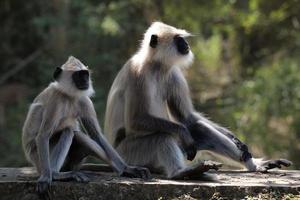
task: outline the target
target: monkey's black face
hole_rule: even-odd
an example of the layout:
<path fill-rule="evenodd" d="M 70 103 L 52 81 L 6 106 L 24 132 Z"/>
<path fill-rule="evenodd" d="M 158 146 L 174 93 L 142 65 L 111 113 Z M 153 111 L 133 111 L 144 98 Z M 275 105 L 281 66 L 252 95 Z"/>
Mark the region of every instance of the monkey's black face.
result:
<path fill-rule="evenodd" d="M 87 70 L 79 70 L 81 71 L 77 71 L 72 74 L 72 78 L 75 85 L 79 90 L 87 90 L 89 87 L 89 71 Z"/>
<path fill-rule="evenodd" d="M 177 50 L 180 54 L 185 55 L 189 53 L 190 49 L 188 44 L 184 38 L 178 35 L 177 34 L 174 38 L 174 42 L 177 48 Z"/>

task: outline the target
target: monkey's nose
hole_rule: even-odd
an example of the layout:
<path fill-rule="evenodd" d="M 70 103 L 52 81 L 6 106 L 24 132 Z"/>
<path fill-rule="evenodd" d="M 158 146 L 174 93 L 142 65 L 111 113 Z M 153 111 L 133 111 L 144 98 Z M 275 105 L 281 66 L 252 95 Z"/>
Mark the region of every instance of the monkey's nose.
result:
<path fill-rule="evenodd" d="M 184 55 L 188 54 L 190 50 L 189 45 L 185 44 L 187 45 L 182 45 L 181 48 L 178 49 L 180 53 Z"/>
<path fill-rule="evenodd" d="M 188 45 L 186 46 L 185 47 L 182 51 L 182 55 L 183 53 L 184 55 L 189 53 L 190 49 Z"/>

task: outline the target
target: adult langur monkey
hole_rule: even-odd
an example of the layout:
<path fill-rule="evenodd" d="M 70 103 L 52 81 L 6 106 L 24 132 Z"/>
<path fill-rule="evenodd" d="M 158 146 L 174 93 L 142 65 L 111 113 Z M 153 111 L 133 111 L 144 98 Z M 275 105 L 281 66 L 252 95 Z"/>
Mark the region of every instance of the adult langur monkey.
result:
<path fill-rule="evenodd" d="M 188 44 L 184 38 L 191 35 L 184 30 L 173 27 L 160 22 L 154 22 L 146 32 L 139 51 L 131 58 L 127 62 L 118 74 L 112 86 L 108 97 L 105 121 L 105 131 L 110 141 L 124 159 L 130 164 L 145 166 L 157 169 L 161 167 L 169 178 L 177 178 L 187 174 L 195 175 L 198 171 L 185 166 L 184 154 L 188 160 L 193 160 L 198 150 L 209 150 L 243 163 L 251 171 L 263 171 L 283 165 L 288 167 L 292 162 L 283 159 L 263 161 L 259 159 L 254 159 L 246 146 L 228 130 L 210 121 L 202 115 L 194 110 L 186 80 L 181 69 L 192 64 L 193 55 Z"/>
<path fill-rule="evenodd" d="M 148 177 L 149 173 L 146 168 L 134 167 L 128 166 L 102 135 L 95 111 L 90 97 L 93 93 L 93 89 L 88 68 L 77 59 L 71 56 L 62 67 L 58 67 L 54 74 L 55 83 L 54 81 L 36 97 L 29 110 L 23 129 L 22 141 L 26 157 L 37 169 L 40 176 L 38 180 L 38 189 L 41 193 L 47 191 L 48 187 L 52 180 L 63 180 L 72 178 L 78 181 L 87 181 L 87 176 L 82 172 L 77 171 L 83 161 L 88 155 L 92 155 L 104 160 L 120 175 L 135 177 Z M 80 124 L 85 128 L 86 134 L 81 130 Z"/>

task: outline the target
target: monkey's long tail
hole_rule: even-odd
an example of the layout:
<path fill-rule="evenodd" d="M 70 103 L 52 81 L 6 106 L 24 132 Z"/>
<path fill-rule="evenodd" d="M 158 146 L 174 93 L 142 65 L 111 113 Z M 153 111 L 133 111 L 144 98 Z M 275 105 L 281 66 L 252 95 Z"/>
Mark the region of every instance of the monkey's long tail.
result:
<path fill-rule="evenodd" d="M 79 168 L 81 170 L 90 171 L 105 172 L 114 172 L 112 168 L 109 165 L 105 164 L 98 164 L 88 163 L 84 163 L 86 164 L 82 164 Z"/>

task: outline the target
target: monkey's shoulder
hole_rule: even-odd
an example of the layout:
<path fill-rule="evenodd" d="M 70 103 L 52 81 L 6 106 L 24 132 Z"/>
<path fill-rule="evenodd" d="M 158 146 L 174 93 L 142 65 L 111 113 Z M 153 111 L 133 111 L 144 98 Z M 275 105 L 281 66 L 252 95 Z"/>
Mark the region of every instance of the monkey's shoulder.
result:
<path fill-rule="evenodd" d="M 128 87 L 129 85 L 130 87 L 131 83 L 135 83 L 138 79 L 138 75 L 136 72 L 135 68 L 130 60 L 128 60 L 123 66 L 119 72 L 118 73 L 111 87 L 110 91 L 110 95 L 118 93 L 118 95 L 123 94 Z"/>
<path fill-rule="evenodd" d="M 38 102 L 43 102 L 49 100 L 49 98 L 51 98 L 56 95 L 55 92 L 56 94 L 56 89 L 53 84 L 52 82 L 51 84 L 39 93 L 35 98 L 33 102 L 35 103 Z"/>
<path fill-rule="evenodd" d="M 52 109 L 73 109 L 78 107 L 78 103 L 77 99 L 75 99 L 57 89 L 51 84 L 39 94 L 36 96 L 32 104 L 32 106 L 35 106 Z M 85 103 L 90 98 L 88 97 L 84 99 Z"/>

